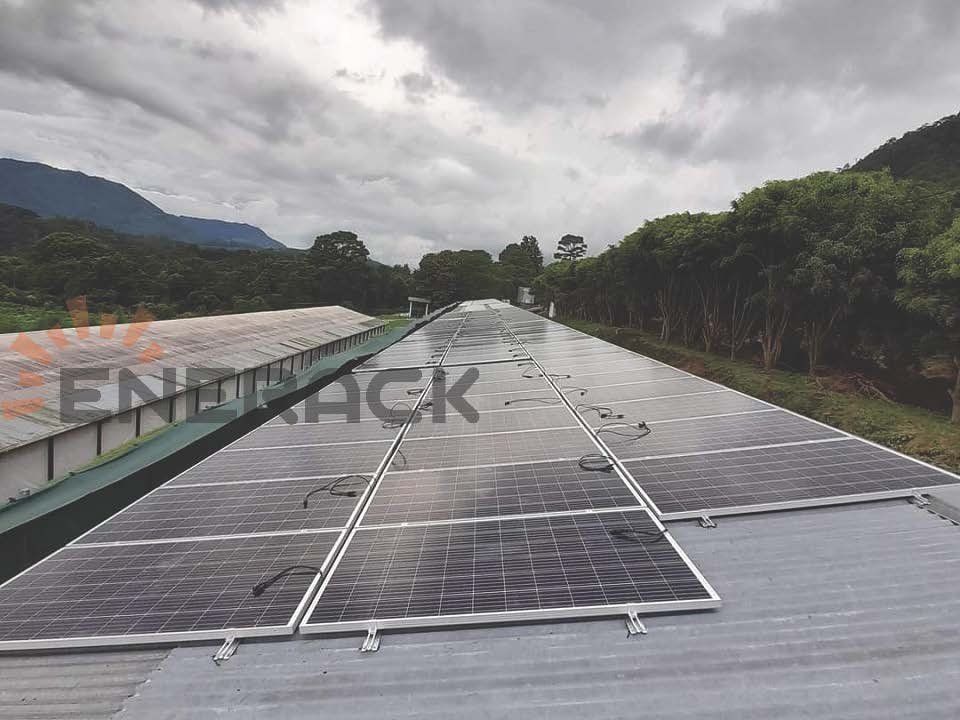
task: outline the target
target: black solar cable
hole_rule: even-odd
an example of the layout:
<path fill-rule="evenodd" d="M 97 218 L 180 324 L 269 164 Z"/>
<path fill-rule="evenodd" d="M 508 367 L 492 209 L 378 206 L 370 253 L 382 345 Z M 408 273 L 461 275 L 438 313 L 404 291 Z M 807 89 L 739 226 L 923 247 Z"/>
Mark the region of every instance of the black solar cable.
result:
<path fill-rule="evenodd" d="M 329 483 L 308 492 L 304 497 L 302 503 L 304 510 L 308 507 L 309 500 L 313 495 L 327 490 L 331 495 L 341 497 L 354 497 L 358 495 L 357 490 L 340 490 L 339 487 L 357 479 L 362 480 L 367 486 L 372 481 L 367 476 L 356 474 L 351 474 L 338 477 Z"/>
<path fill-rule="evenodd" d="M 609 535 L 616 538 L 627 540 L 641 544 L 653 544 L 662 541 L 666 536 L 669 531 L 665 528 L 657 532 L 649 531 L 642 531 L 629 528 L 618 528 L 608 531 Z M 650 538 L 652 539 L 646 540 L 640 538 Z"/>
<path fill-rule="evenodd" d="M 588 454 L 578 458 L 578 464 L 581 469 L 588 471 L 595 471 L 608 472 L 613 469 L 614 464 L 611 458 L 602 454 Z"/>
<path fill-rule="evenodd" d="M 646 423 L 641 421 L 637 423 L 626 423 L 622 422 L 606 423 L 596 430 L 596 434 L 599 435 L 603 433 L 615 435 L 626 438 L 630 442 L 638 440 L 650 434 L 651 430 Z M 633 432 L 625 432 L 619 429 L 624 428 L 628 429 Z"/>
<path fill-rule="evenodd" d="M 314 575 L 321 574 L 321 570 L 315 566 L 305 565 L 293 565 L 282 570 L 266 580 L 254 585 L 251 592 L 254 597 L 260 596 L 267 589 L 276 582 L 285 577 L 292 575 L 305 575 L 310 574 Z"/>
<path fill-rule="evenodd" d="M 518 367 L 529 368 L 522 373 L 521 377 L 528 379 L 530 379 L 543 376 L 538 372 L 533 375 L 528 374 L 530 368 L 537 368 L 536 364 L 531 362 L 519 365 Z"/>
<path fill-rule="evenodd" d="M 597 413 L 601 419 L 613 418 L 618 419 L 625 417 L 622 413 L 614 413 L 613 409 L 607 406 L 594 405 L 586 403 L 580 403 L 574 407 L 574 410 L 582 414 L 581 408 L 587 411 L 593 411 Z"/>
<path fill-rule="evenodd" d="M 553 397 L 531 397 L 529 398 L 517 398 L 513 400 L 505 401 L 504 405 L 509 406 L 513 404 L 524 402 L 537 402 L 546 404 L 559 403 L 561 398 Z"/>

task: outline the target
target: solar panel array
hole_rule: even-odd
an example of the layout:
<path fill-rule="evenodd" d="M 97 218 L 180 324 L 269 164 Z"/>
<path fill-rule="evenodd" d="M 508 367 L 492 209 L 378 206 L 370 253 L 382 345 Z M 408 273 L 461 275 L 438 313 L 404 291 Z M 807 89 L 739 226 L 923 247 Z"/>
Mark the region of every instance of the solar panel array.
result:
<path fill-rule="evenodd" d="M 124 644 L 305 633 L 702 609 L 719 606 L 720 599 L 660 521 L 903 496 L 960 480 L 952 474 L 500 302 L 482 301 L 463 304 L 367 361 L 359 368 L 175 478 L 0 588 L 0 649 Z"/>
<path fill-rule="evenodd" d="M 374 479 L 389 460 L 400 432 L 425 388 L 421 370 L 348 375 L 191 468 L 0 587 L 0 650 L 169 642 L 292 634 L 357 515 Z M 430 330 L 430 344 L 447 345 L 461 321 L 447 321 Z M 276 576 L 259 595 L 252 589 Z"/>
<path fill-rule="evenodd" d="M 725 387 L 517 309 L 503 310 L 505 319 L 543 371 L 589 425 L 608 454 L 614 458 L 652 510 L 663 520 L 791 508 L 907 496 L 939 486 L 960 483 L 958 476 Z M 646 423 L 651 433 L 643 437 L 622 424 Z"/>
<path fill-rule="evenodd" d="M 585 461 L 603 450 L 551 380 L 540 371 L 535 356 L 508 321 L 510 307 L 501 303 L 466 303 L 460 328 L 442 357 L 427 396 L 433 404 L 415 413 L 388 467 L 375 486 L 358 521 L 301 626 L 303 633 L 335 632 L 354 629 L 427 626 L 717 607 L 720 599 L 649 510 L 621 471 L 601 458 L 597 465 Z M 456 388 L 471 410 L 456 412 L 445 393 Z M 523 319 L 539 327 L 544 320 L 524 315 Z"/>

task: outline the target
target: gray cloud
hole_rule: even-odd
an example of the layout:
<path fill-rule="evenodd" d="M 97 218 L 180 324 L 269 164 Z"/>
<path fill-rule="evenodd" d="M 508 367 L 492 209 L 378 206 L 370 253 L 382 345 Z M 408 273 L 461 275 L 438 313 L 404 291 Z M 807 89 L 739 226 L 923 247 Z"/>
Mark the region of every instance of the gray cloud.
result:
<path fill-rule="evenodd" d="M 578 229 L 596 252 L 648 219 L 670 211 L 722 209 L 738 192 L 771 177 L 792 176 L 854 160 L 888 137 L 954 111 L 960 91 L 959 8 L 952 2 L 781 0 L 691 0 L 655 7 L 633 1 L 519 0 L 509 3 L 452 3 L 441 0 L 357 0 L 334 6 L 301 0 L 170 0 L 162 5 L 141 0 L 0 0 L 0 155 L 36 160 L 112 178 L 141 189 L 168 211 L 254 223 L 285 242 L 302 247 L 320 232 L 343 227 L 357 231 L 380 261 L 415 261 L 423 251 L 474 246 L 496 253 L 524 234 L 538 235 L 548 256 L 559 236 Z"/>
<path fill-rule="evenodd" d="M 286 4 L 286 0 L 192 0 L 198 5 L 204 8 L 215 12 L 238 11 L 245 13 L 256 13 L 274 11 L 280 11 Z"/>
<path fill-rule="evenodd" d="M 661 118 L 660 120 L 640 126 L 630 131 L 612 133 L 609 138 L 617 145 L 640 152 L 658 152 L 671 157 L 685 157 L 691 153 L 703 136 L 702 129 L 675 118 Z"/>
<path fill-rule="evenodd" d="M 680 5 L 654 7 L 627 0 L 587 3 L 569 1 L 517 0 L 508 4 L 452 3 L 441 0 L 371 0 L 368 5 L 386 38 L 408 38 L 422 45 L 429 54 L 431 68 L 450 77 L 468 93 L 490 101 L 505 110 L 523 109 L 542 104 L 554 106 L 583 102 L 594 105 L 604 97 L 595 89 L 598 79 L 601 85 L 612 85 L 623 78 L 648 71 L 643 66 L 672 40 L 663 31 L 681 19 L 685 12 L 694 12 L 708 3 L 690 0 Z M 643 56 L 637 55 L 637 48 L 643 48 Z"/>
<path fill-rule="evenodd" d="M 422 103 L 428 97 L 434 94 L 438 89 L 437 84 L 429 74 L 421 73 L 406 73 L 398 78 L 398 84 L 404 88 L 408 100 L 415 103 Z"/>
<path fill-rule="evenodd" d="M 916 80 L 935 78 L 957 70 L 960 6 L 952 0 L 920 0 L 909 4 L 892 0 L 849 0 L 839 3 L 828 0 L 789 0 L 777 6 L 764 6 L 759 10 L 731 12 L 722 33 L 691 33 L 685 43 L 688 53 L 688 70 L 702 93 L 730 91 L 752 93 L 780 90 L 796 91 L 841 88 L 852 93 L 861 89 L 910 94 L 920 85 Z"/>

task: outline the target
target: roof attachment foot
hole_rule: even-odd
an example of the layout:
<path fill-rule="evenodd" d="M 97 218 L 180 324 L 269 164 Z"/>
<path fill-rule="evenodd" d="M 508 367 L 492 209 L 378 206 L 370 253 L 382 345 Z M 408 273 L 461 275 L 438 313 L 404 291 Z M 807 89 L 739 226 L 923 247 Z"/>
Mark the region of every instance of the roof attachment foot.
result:
<path fill-rule="evenodd" d="M 233 656 L 238 648 L 240 640 L 234 636 L 228 636 L 216 653 L 212 657 L 214 663 L 219 666 L 223 662 L 227 660 Z"/>
<path fill-rule="evenodd" d="M 914 491 L 911 498 L 912 503 L 918 507 L 924 507 L 930 504 L 930 501 L 919 491 Z"/>
<path fill-rule="evenodd" d="M 631 611 L 627 613 L 626 620 L 626 625 L 628 632 L 628 637 L 640 634 L 647 634 L 647 630 L 644 624 L 640 620 L 636 611 Z"/>
<path fill-rule="evenodd" d="M 370 628 L 366 637 L 360 648 L 360 652 L 375 652 L 379 650 L 380 644 L 380 634 L 378 629 L 374 628 Z"/>
<path fill-rule="evenodd" d="M 716 528 L 717 526 L 715 522 L 707 515 L 702 515 L 699 519 L 699 523 L 702 528 Z"/>

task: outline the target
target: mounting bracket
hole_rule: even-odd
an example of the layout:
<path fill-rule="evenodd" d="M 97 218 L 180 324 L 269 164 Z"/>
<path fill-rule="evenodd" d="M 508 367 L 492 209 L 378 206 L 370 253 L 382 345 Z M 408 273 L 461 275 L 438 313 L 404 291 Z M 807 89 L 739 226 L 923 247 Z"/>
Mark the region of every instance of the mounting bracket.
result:
<path fill-rule="evenodd" d="M 240 643 L 240 640 L 234 636 L 230 635 L 224 641 L 216 653 L 212 657 L 213 662 L 218 666 L 223 662 L 231 658 L 235 653 Z"/>
<path fill-rule="evenodd" d="M 360 652 L 376 652 L 379 650 L 381 637 L 378 628 L 369 628 L 367 635 L 360 647 Z"/>
<path fill-rule="evenodd" d="M 716 528 L 717 526 L 715 522 L 707 515 L 702 515 L 699 519 L 699 523 L 702 528 Z"/>
<path fill-rule="evenodd" d="M 644 624 L 640 620 L 636 611 L 629 611 L 626 616 L 626 625 L 628 633 L 628 636 L 632 636 L 640 634 L 647 634 L 647 630 Z"/>
<path fill-rule="evenodd" d="M 930 501 L 919 491 L 914 491 L 912 495 L 911 500 L 916 507 L 924 507 L 930 504 Z"/>

